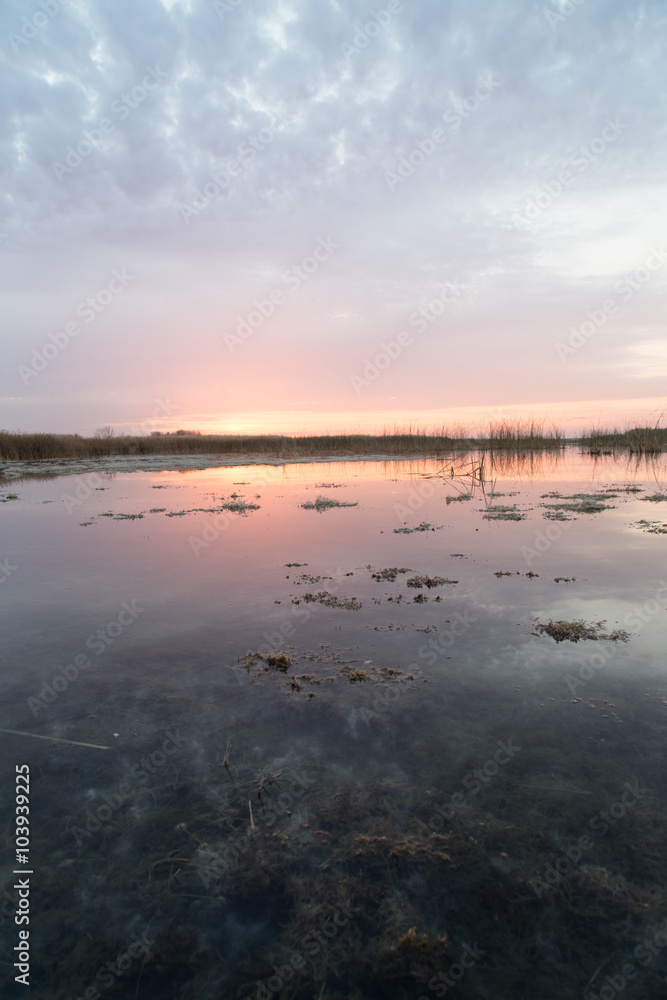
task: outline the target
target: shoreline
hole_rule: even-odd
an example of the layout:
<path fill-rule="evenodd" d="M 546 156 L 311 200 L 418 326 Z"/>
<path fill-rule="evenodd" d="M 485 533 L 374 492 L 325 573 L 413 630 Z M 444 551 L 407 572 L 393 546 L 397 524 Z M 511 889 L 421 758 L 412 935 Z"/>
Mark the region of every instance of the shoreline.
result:
<path fill-rule="evenodd" d="M 337 463 L 395 463 L 437 462 L 444 466 L 456 465 L 458 475 L 462 475 L 470 463 L 480 463 L 488 476 L 502 475 L 528 467 L 537 469 L 542 463 L 569 461 L 578 454 L 582 461 L 595 464 L 618 461 L 621 454 L 625 455 L 628 466 L 655 470 L 665 464 L 665 454 L 630 455 L 622 449 L 601 453 L 582 451 L 580 444 L 570 444 L 558 449 L 490 449 L 483 447 L 446 453 L 417 451 L 399 452 L 309 454 L 277 456 L 269 452 L 255 453 L 216 453 L 90 456 L 0 461 L 0 488 L 6 488 L 21 481 L 87 475 L 175 472 L 199 472 L 208 470 L 256 467 L 277 468 L 298 465 L 321 465 Z"/>
<path fill-rule="evenodd" d="M 441 456 L 414 453 L 409 455 L 383 454 L 360 454 L 320 456 L 298 456 L 278 458 L 267 454 L 257 455 L 159 455 L 141 456 L 113 455 L 97 457 L 25 460 L 7 460 L 0 469 L 0 483 L 38 477 L 53 478 L 61 476 L 96 473 L 164 472 L 177 471 L 204 471 L 208 469 L 259 466 L 277 467 L 296 464 L 323 464 L 335 462 L 389 462 L 422 460 Z"/>

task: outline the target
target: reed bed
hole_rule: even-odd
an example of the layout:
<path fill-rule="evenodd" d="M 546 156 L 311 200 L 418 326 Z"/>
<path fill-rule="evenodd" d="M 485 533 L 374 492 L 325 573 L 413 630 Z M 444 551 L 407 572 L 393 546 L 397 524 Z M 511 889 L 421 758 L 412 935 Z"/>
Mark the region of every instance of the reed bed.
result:
<path fill-rule="evenodd" d="M 591 429 L 581 438 L 581 446 L 594 454 L 609 451 L 623 450 L 635 454 L 649 454 L 660 453 L 667 448 L 667 428 L 660 426 L 663 414 L 654 426 L 636 427 L 628 427 L 624 430 L 611 430 L 598 427 Z"/>
<path fill-rule="evenodd" d="M 667 429 L 659 427 L 639 427 L 611 431 L 598 428 L 579 438 L 568 438 L 556 427 L 546 428 L 541 420 L 496 421 L 483 430 L 468 433 L 460 426 L 428 430 L 415 427 L 386 429 L 378 434 L 354 434 L 350 433 L 309 435 L 256 434 L 252 435 L 233 434 L 208 435 L 190 432 L 141 436 L 119 435 L 84 437 L 77 434 L 31 433 L 0 431 L 0 461 L 37 461 L 47 459 L 74 459 L 118 456 L 222 454 L 231 455 L 265 455 L 277 458 L 355 455 L 389 455 L 405 457 L 417 455 L 442 456 L 484 450 L 496 455 L 561 451 L 567 446 L 578 446 L 595 454 L 615 450 L 647 454 L 661 452 L 667 447 Z"/>

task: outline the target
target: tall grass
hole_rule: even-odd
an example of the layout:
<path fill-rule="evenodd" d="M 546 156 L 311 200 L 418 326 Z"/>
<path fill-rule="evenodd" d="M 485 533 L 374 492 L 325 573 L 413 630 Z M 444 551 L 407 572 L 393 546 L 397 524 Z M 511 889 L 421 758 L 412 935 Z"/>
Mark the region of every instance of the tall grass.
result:
<path fill-rule="evenodd" d="M 111 456 L 228 455 L 263 455 L 280 458 L 320 456 L 381 455 L 404 457 L 419 455 L 439 456 L 484 449 L 498 455 L 562 450 L 567 445 L 579 445 L 594 452 L 614 449 L 648 453 L 663 450 L 667 444 L 667 431 L 663 428 L 631 428 L 621 432 L 597 429 L 580 438 L 567 438 L 556 428 L 545 429 L 543 420 L 494 421 L 483 431 L 470 433 L 460 426 L 430 430 L 417 427 L 385 429 L 380 434 L 334 434 L 289 436 L 280 434 L 230 435 L 178 434 L 153 436 L 82 437 L 78 435 L 0 431 L 0 461 L 37 461 L 45 459 L 79 459 Z"/>
<path fill-rule="evenodd" d="M 606 451 L 624 450 L 634 454 L 650 454 L 659 453 L 667 448 L 667 428 L 659 426 L 663 418 L 662 413 L 654 426 L 638 427 L 626 427 L 623 431 L 616 429 L 612 431 L 598 427 L 590 429 L 581 439 L 581 445 L 592 453 L 597 454 Z"/>
<path fill-rule="evenodd" d="M 492 449 L 531 450 L 540 450 L 546 448 L 560 448 L 566 444 L 565 436 L 554 426 L 545 431 L 545 420 L 536 418 L 510 420 L 506 419 L 493 422 L 489 425 L 487 434 L 488 442 L 486 446 Z"/>

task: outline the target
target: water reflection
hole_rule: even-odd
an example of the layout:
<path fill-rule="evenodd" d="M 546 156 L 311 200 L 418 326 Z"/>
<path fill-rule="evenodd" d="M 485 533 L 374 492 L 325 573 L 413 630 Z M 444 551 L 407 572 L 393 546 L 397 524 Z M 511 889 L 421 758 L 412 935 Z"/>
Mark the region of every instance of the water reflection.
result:
<path fill-rule="evenodd" d="M 1 727 L 73 741 L 57 744 L 8 733 L 0 735 L 1 774 L 10 789 L 16 763 L 30 765 L 34 929 L 31 994 L 40 997 L 88 996 L 346 998 L 462 996 L 601 996 L 608 977 L 624 976 L 624 996 L 659 997 L 664 989 L 665 780 L 661 749 L 666 727 L 664 537 L 637 528 L 642 519 L 660 520 L 661 500 L 648 501 L 664 478 L 661 462 L 628 468 L 616 457 L 486 455 L 470 456 L 471 468 L 485 467 L 484 488 L 465 489 L 466 466 L 458 458 L 454 486 L 441 461 L 326 463 L 116 475 L 77 495 L 76 477 L 24 481 L 0 511 L 11 572 L 2 586 L 4 641 L 0 651 Z M 535 627 L 550 620 L 598 622 L 630 632 L 629 641 L 556 641 Z M 13 840 L 3 861 L 4 926 L 13 947 Z M 304 509 L 318 496 L 359 506 Z"/>

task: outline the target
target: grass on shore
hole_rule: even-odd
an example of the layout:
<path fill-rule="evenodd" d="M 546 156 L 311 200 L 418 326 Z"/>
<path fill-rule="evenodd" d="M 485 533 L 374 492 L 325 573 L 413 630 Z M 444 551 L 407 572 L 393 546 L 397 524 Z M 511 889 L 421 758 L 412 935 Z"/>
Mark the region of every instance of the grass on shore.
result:
<path fill-rule="evenodd" d="M 594 430 L 580 438 L 567 439 L 556 427 L 545 431 L 544 423 L 538 420 L 495 421 L 481 434 L 469 434 L 461 427 L 428 431 L 419 429 L 385 431 L 381 434 L 269 435 L 205 435 L 196 433 L 166 434 L 146 436 L 107 436 L 83 437 L 75 434 L 31 433 L 0 431 L 0 461 L 34 461 L 46 459 L 75 459 L 114 456 L 225 454 L 230 455 L 266 455 L 278 458 L 380 454 L 397 456 L 430 455 L 438 456 L 481 450 L 502 453 L 536 452 L 561 449 L 574 444 L 594 453 L 606 450 L 623 450 L 638 453 L 661 452 L 667 444 L 667 428 L 634 428 L 623 431 Z"/>
<path fill-rule="evenodd" d="M 563 447 L 566 441 L 558 431 L 544 433 L 543 428 L 533 421 L 529 423 L 517 422 L 512 425 L 505 423 L 493 425 L 484 437 L 468 436 L 462 429 L 429 431 L 416 429 L 387 431 L 380 434 L 271 435 L 267 434 L 244 435 L 163 434 L 144 437 L 128 436 L 83 437 L 76 435 L 41 433 L 12 433 L 0 430 L 0 461 L 54 459 L 134 455 L 264 454 L 278 457 L 385 454 L 398 456 L 432 454 L 438 455 L 475 450 L 481 447 L 502 450 L 538 450 Z"/>
<path fill-rule="evenodd" d="M 606 451 L 624 450 L 634 454 L 644 454 L 659 453 L 667 448 L 667 428 L 659 426 L 659 422 L 654 426 L 627 428 L 622 431 L 617 429 L 611 430 L 598 427 L 590 430 L 580 440 L 582 447 L 594 454 Z"/>

